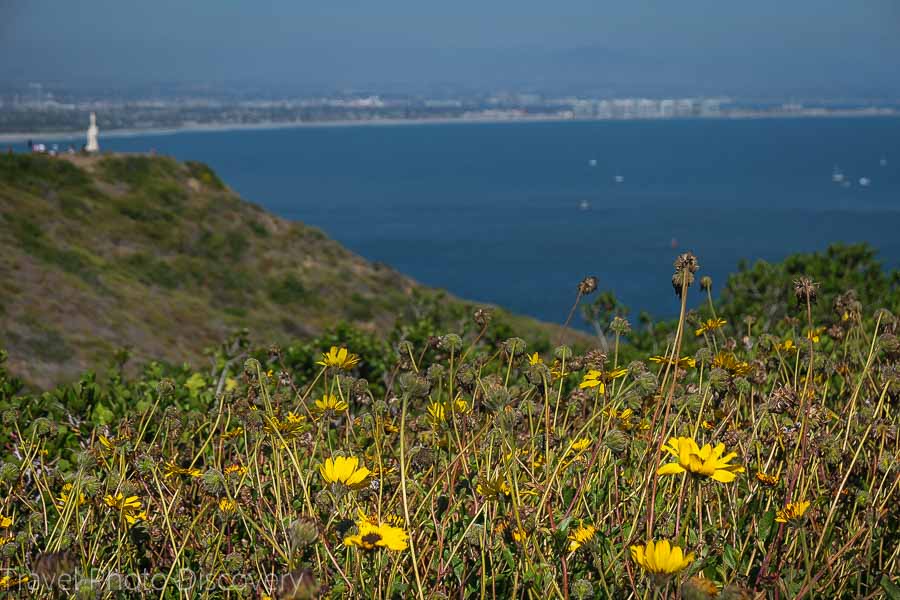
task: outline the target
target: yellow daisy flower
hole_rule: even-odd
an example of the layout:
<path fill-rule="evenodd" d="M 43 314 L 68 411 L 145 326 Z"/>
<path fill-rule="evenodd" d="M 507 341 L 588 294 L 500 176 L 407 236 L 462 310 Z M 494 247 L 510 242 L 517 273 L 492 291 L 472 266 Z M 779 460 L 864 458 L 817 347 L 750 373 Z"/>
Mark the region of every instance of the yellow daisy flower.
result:
<path fill-rule="evenodd" d="M 0 577 L 0 590 L 9 589 L 13 588 L 26 583 L 30 581 L 30 579 L 27 575 L 17 579 L 9 575 L 4 575 Z"/>
<path fill-rule="evenodd" d="M 787 503 L 783 509 L 777 509 L 776 514 L 775 521 L 781 523 L 786 523 L 799 521 L 809 508 L 811 502 L 805 501 Z"/>
<path fill-rule="evenodd" d="M 243 433 L 243 428 L 239 426 L 235 428 L 227 431 L 222 434 L 221 437 L 222 441 L 232 439 L 239 436 Z"/>
<path fill-rule="evenodd" d="M 395 551 L 402 551 L 408 548 L 408 534 L 403 528 L 385 523 L 373 522 L 363 514 L 357 523 L 357 533 L 344 538 L 343 542 L 345 546 L 356 546 L 364 550 L 373 550 L 380 547 Z"/>
<path fill-rule="evenodd" d="M 140 520 L 147 520 L 148 518 L 146 511 L 142 509 L 142 504 L 137 495 L 126 497 L 120 492 L 114 496 L 109 494 L 105 496 L 104 501 L 108 507 L 119 511 L 126 522 L 131 526 Z"/>
<path fill-rule="evenodd" d="M 761 471 L 757 471 L 756 475 L 756 479 L 762 483 L 768 486 L 773 486 L 777 485 L 780 479 L 779 475 L 773 475 L 767 474 Z"/>
<path fill-rule="evenodd" d="M 520 459 L 524 465 L 529 465 L 533 468 L 541 467 L 544 463 L 544 457 L 540 452 L 532 453 L 528 448 L 518 448 L 520 449 L 510 451 L 504 454 L 505 461 Z"/>
<path fill-rule="evenodd" d="M 611 426 L 615 426 L 625 431 L 630 431 L 635 427 L 634 418 L 634 411 L 630 408 L 626 408 L 620 411 L 617 410 L 613 407 L 609 407 L 602 412 L 611 419 Z"/>
<path fill-rule="evenodd" d="M 327 394 L 320 399 L 317 399 L 314 404 L 316 411 L 323 414 L 329 411 L 336 413 L 343 412 L 348 410 L 348 404 L 342 400 L 338 399 L 334 394 Z"/>
<path fill-rule="evenodd" d="M 102 446 L 108 450 L 114 450 L 118 444 L 126 439 L 123 437 L 114 437 L 110 438 L 105 436 L 106 435 L 98 434 L 98 439 Z"/>
<path fill-rule="evenodd" d="M 671 545 L 668 540 L 661 540 L 655 543 L 651 540 L 644 545 L 630 546 L 632 559 L 648 573 L 664 575 L 672 575 L 683 570 L 695 559 L 692 552 L 685 555 L 680 547 Z"/>
<path fill-rule="evenodd" d="M 568 551 L 573 552 L 577 550 L 586 543 L 592 539 L 596 533 L 596 528 L 592 525 L 581 525 L 569 533 L 568 538 L 569 542 Z"/>
<path fill-rule="evenodd" d="M 359 362 L 359 357 L 355 354 L 349 353 L 347 349 L 343 347 L 339 348 L 332 346 L 328 352 L 323 354 L 323 359 L 315 364 L 327 367 L 333 367 L 344 370 L 349 370 L 356 366 Z"/>
<path fill-rule="evenodd" d="M 591 438 L 581 438 L 572 443 L 571 451 L 576 453 L 585 451 L 587 449 L 591 446 L 592 442 Z"/>
<path fill-rule="evenodd" d="M 787 338 L 782 342 L 775 345 L 775 350 L 782 352 L 795 352 L 799 350 L 798 345 L 797 347 L 792 338 Z"/>
<path fill-rule="evenodd" d="M 511 493 L 511 489 L 501 474 L 492 478 L 484 478 L 476 487 L 476 492 L 486 498 L 496 498 L 500 496 L 509 496 Z"/>
<path fill-rule="evenodd" d="M 723 369 L 736 376 L 744 376 L 750 373 L 751 367 L 748 362 L 738 360 L 734 354 L 729 352 L 719 352 L 713 359 L 712 366 Z"/>
<path fill-rule="evenodd" d="M 180 475 L 184 475 L 192 477 L 199 477 L 202 473 L 200 469 L 195 467 L 180 467 L 171 461 L 167 461 L 162 467 L 163 479 L 166 480 L 173 478 Z"/>
<path fill-rule="evenodd" d="M 806 334 L 806 338 L 814 343 L 814 344 L 819 343 L 821 334 L 827 329 L 824 327 L 820 327 L 813 329 L 809 330 Z"/>
<path fill-rule="evenodd" d="M 457 414 L 465 414 L 469 412 L 471 408 L 466 401 L 458 396 L 452 405 L 448 402 L 430 402 L 427 408 L 429 416 L 433 423 L 439 423 L 447 421 L 449 416 L 454 412 Z"/>
<path fill-rule="evenodd" d="M 600 394 L 605 394 L 606 384 L 616 379 L 624 377 L 627 373 L 627 369 L 623 368 L 619 368 L 610 371 L 589 370 L 578 387 L 582 389 L 596 387 Z"/>
<path fill-rule="evenodd" d="M 681 357 L 677 362 L 678 367 L 685 369 L 690 368 L 696 368 L 696 360 L 691 357 Z M 663 365 L 670 364 L 674 366 L 675 361 L 666 356 L 656 355 L 648 358 L 649 361 L 658 364 Z"/>
<path fill-rule="evenodd" d="M 322 477 L 327 483 L 341 483 L 352 488 L 365 487 L 367 478 L 372 474 L 366 467 L 359 465 L 359 459 L 355 457 L 350 457 L 339 456 L 326 459 L 325 463 L 319 466 L 319 470 Z"/>
<path fill-rule="evenodd" d="M 568 367 L 564 370 L 561 361 L 555 360 L 550 368 L 551 377 L 555 381 L 567 376 L 570 374 Z"/>
<path fill-rule="evenodd" d="M 738 455 L 734 452 L 723 456 L 725 449 L 724 443 L 713 447 L 706 443 L 701 449 L 693 438 L 679 437 L 670 439 L 667 445 L 661 448 L 676 457 L 678 461 L 661 466 L 657 471 L 658 475 L 678 474 L 688 472 L 699 476 L 708 477 L 720 482 L 726 483 L 734 481 L 736 474 L 744 472 L 744 466 L 729 464 L 731 460 Z"/>
<path fill-rule="evenodd" d="M 265 424 L 262 430 L 272 435 L 280 434 L 284 438 L 292 437 L 301 433 L 306 417 L 289 411 L 282 420 L 275 416 L 267 416 L 264 418 Z"/>
<path fill-rule="evenodd" d="M 700 336 L 707 332 L 715 330 L 720 328 L 727 324 L 726 320 L 719 318 L 715 319 L 708 319 L 705 321 L 701 322 L 700 327 L 695 330 L 695 335 Z"/>
<path fill-rule="evenodd" d="M 56 500 L 56 506 L 61 512 L 68 502 L 73 488 L 73 483 L 66 483 L 62 488 L 62 490 Z M 79 492 L 76 506 L 81 506 L 85 504 L 87 500 L 83 493 Z"/>
<path fill-rule="evenodd" d="M 245 466 L 235 463 L 225 467 L 224 472 L 225 476 L 233 474 L 243 475 L 248 473 L 248 469 Z"/>

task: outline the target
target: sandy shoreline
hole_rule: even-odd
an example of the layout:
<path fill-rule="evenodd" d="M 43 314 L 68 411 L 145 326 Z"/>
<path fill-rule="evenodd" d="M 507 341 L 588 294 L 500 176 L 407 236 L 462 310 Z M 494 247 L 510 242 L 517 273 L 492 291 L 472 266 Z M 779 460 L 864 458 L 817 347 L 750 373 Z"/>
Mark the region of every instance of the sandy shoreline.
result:
<path fill-rule="evenodd" d="M 245 124 L 230 123 L 196 124 L 167 128 L 101 130 L 101 138 L 115 138 L 193 133 L 328 127 L 399 126 L 470 124 L 503 124 L 549 122 L 592 122 L 674 120 L 670 119 L 622 119 L 576 118 L 548 115 L 508 118 L 487 117 L 483 118 L 390 119 L 348 120 L 305 122 L 265 122 Z M 898 112 L 835 111 L 827 114 L 816 113 L 806 114 L 776 114 L 754 113 L 725 115 L 718 117 L 690 117 L 677 120 L 725 120 L 823 118 L 871 118 L 900 117 Z M 44 143 L 48 140 L 55 142 L 75 141 L 85 139 L 84 131 L 63 131 L 59 132 L 0 133 L 0 144 L 24 143 L 28 140 Z"/>
<path fill-rule="evenodd" d="M 248 124 L 232 124 L 226 123 L 208 124 L 197 124 L 168 128 L 101 130 L 101 138 L 116 138 L 161 135 L 173 135 L 181 133 L 192 133 L 286 129 L 328 127 L 399 126 L 458 124 L 475 124 L 498 123 L 581 121 L 576 119 L 549 116 L 547 117 L 521 117 L 513 119 L 488 118 L 482 119 L 458 118 L 430 119 L 388 119 L 288 122 L 264 122 Z M 0 134 L 0 143 L 24 142 L 30 139 L 42 143 L 46 140 L 59 141 L 79 140 L 85 137 L 85 133 L 80 131 L 66 131 L 64 132 L 12 133 Z"/>

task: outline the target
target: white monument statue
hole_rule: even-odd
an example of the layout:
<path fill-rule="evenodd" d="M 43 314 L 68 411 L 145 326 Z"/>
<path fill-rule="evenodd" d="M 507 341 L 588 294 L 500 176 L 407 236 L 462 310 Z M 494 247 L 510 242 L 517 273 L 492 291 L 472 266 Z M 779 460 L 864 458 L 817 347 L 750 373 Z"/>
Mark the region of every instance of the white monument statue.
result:
<path fill-rule="evenodd" d="M 96 122 L 96 116 L 94 112 L 90 112 L 90 125 L 87 131 L 87 141 L 85 147 L 85 151 L 92 153 L 96 153 L 99 152 L 98 136 L 99 131 Z"/>

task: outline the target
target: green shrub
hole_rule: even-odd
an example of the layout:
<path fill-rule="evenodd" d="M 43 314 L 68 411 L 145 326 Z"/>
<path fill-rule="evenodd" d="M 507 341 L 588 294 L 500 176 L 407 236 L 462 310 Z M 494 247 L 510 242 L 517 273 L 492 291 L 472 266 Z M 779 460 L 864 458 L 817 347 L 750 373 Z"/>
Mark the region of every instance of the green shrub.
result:
<path fill-rule="evenodd" d="M 0 154 L 0 180 L 15 186 L 20 186 L 35 192 L 50 189 L 62 189 L 81 194 L 89 194 L 95 192 L 90 178 L 85 172 L 68 161 L 42 155 L 20 154 Z"/>
<path fill-rule="evenodd" d="M 59 247 L 44 235 L 40 227 L 32 221 L 24 217 L 19 217 L 12 214 L 5 214 L 4 216 L 11 232 L 25 252 L 45 262 L 77 276 L 89 283 L 97 283 L 97 275 L 87 259 L 80 252 Z"/>
<path fill-rule="evenodd" d="M 207 165 L 201 162 L 193 161 L 186 161 L 185 164 L 191 176 L 205 185 L 213 188 L 219 190 L 225 189 L 225 185 L 215 172 Z"/>
<path fill-rule="evenodd" d="M 124 259 L 123 264 L 126 273 L 134 276 L 143 283 L 167 289 L 177 288 L 181 282 L 179 274 L 164 261 L 156 259 L 143 253 L 135 253 Z"/>
<path fill-rule="evenodd" d="M 270 236 L 268 229 L 264 225 L 252 219 L 247 221 L 247 225 L 256 236 L 265 238 Z"/>
<path fill-rule="evenodd" d="M 109 156 L 102 159 L 99 164 L 99 168 L 103 177 L 111 182 L 124 183 L 133 187 L 144 187 L 150 184 L 157 183 L 161 180 L 177 178 L 179 170 L 179 166 L 177 162 L 171 159 L 158 157 L 136 156 Z"/>
<path fill-rule="evenodd" d="M 270 283 L 268 293 L 271 300 L 281 305 L 303 302 L 311 298 L 311 294 L 307 290 L 301 281 L 294 274 L 290 273 L 282 278 Z"/>

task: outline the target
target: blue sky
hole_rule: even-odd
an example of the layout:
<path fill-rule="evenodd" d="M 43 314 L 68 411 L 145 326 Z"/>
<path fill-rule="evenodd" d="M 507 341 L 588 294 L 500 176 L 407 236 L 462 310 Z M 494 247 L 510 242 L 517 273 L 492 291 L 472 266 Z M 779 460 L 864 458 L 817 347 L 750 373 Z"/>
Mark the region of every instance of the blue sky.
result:
<path fill-rule="evenodd" d="M 704 87 L 708 91 L 786 91 L 831 94 L 900 90 L 900 0 L 755 0 L 747 3 L 724 0 L 631 0 L 616 2 L 597 0 L 457 0 L 448 3 L 423 0 L 281 0 L 242 2 L 234 0 L 0 0 L 0 80 L 83 79 L 122 84 L 162 81 L 239 81 L 286 85 L 315 84 L 339 86 L 455 84 L 477 86 L 601 86 L 665 91 L 674 87 Z"/>

